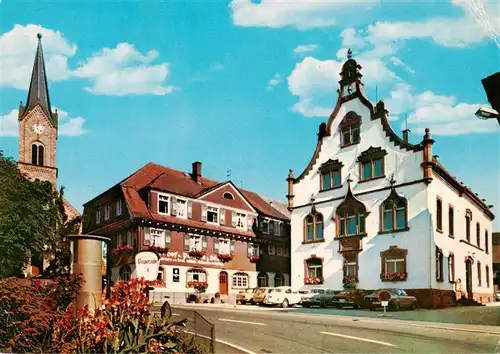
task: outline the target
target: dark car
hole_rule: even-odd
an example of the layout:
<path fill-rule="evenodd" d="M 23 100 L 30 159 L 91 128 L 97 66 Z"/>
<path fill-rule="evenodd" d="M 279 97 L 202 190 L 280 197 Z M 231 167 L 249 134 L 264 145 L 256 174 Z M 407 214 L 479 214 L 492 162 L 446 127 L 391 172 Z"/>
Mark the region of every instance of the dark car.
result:
<path fill-rule="evenodd" d="M 391 293 L 391 298 L 388 304 L 389 309 L 397 310 L 405 308 L 414 309 L 417 307 L 417 298 L 413 296 L 408 295 L 403 289 L 392 288 L 380 289 L 373 293 L 364 297 L 364 305 L 372 311 L 378 308 L 382 308 L 382 305 L 378 298 L 379 292 L 383 290 Z"/>
<path fill-rule="evenodd" d="M 334 306 L 334 296 L 340 292 L 329 289 L 326 289 L 324 292 L 315 294 L 311 297 L 309 301 L 311 306 L 318 306 L 324 308 L 330 306 Z"/>
<path fill-rule="evenodd" d="M 338 308 L 348 307 L 352 307 L 356 309 L 362 307 L 365 296 L 369 294 L 366 290 L 354 289 L 344 290 L 333 296 L 332 302 L 331 306 L 334 306 Z"/>

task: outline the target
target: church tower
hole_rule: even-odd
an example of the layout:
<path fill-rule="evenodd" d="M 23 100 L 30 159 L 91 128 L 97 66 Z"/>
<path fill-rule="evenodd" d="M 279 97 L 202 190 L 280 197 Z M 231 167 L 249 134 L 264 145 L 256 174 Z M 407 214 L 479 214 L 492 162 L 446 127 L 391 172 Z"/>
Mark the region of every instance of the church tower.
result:
<path fill-rule="evenodd" d="M 58 134 L 58 119 L 57 110 L 52 112 L 50 103 L 45 66 L 41 41 L 42 35 L 38 34 L 38 44 L 34 61 L 32 75 L 26 105 L 20 104 L 18 121 L 19 123 L 19 159 L 18 164 L 20 171 L 30 179 L 37 179 L 41 181 L 49 181 L 55 190 L 57 186 L 56 145 Z"/>

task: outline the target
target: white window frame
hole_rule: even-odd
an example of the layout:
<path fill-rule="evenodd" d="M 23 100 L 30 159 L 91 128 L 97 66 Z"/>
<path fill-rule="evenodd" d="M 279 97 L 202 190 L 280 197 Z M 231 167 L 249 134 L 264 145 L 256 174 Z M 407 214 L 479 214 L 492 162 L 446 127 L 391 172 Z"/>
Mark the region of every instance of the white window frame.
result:
<path fill-rule="evenodd" d="M 195 281 L 200 282 L 207 282 L 207 274 L 204 270 L 194 269 L 189 269 L 186 274 L 187 282 L 191 282 Z M 198 279 L 198 280 L 193 279 L 195 278 L 194 275 L 197 275 Z"/>
<path fill-rule="evenodd" d="M 268 245 L 268 254 L 271 255 L 276 255 L 276 246 L 274 245 Z"/>
<path fill-rule="evenodd" d="M 178 218 L 187 219 L 188 210 L 187 206 L 188 204 L 187 200 L 177 198 L 176 203 L 176 215 Z"/>
<path fill-rule="evenodd" d="M 219 213 L 220 211 L 218 207 L 215 207 L 207 205 L 207 222 L 210 223 L 215 224 L 219 224 Z M 210 212 L 216 214 L 215 221 L 210 221 L 209 218 L 209 214 Z"/>
<path fill-rule="evenodd" d="M 104 220 L 109 220 L 111 217 L 111 204 L 108 204 L 104 206 Z"/>
<path fill-rule="evenodd" d="M 96 224 L 99 224 L 101 221 L 101 208 L 97 208 L 96 213 Z"/>
<path fill-rule="evenodd" d="M 276 255 L 278 256 L 282 256 L 284 255 L 284 251 L 282 246 L 277 246 L 276 249 Z"/>
<path fill-rule="evenodd" d="M 321 275 L 318 275 L 318 269 L 321 269 L 322 271 L 322 263 L 321 265 L 311 264 L 306 264 L 307 272 L 308 277 L 318 277 Z M 312 270 L 314 274 L 312 275 L 311 276 L 311 272 Z"/>
<path fill-rule="evenodd" d="M 240 272 L 233 274 L 232 279 L 232 288 L 248 288 L 249 281 L 249 277 L 248 274 Z"/>
<path fill-rule="evenodd" d="M 251 243 L 247 246 L 250 248 L 251 252 L 251 256 L 260 256 L 259 247 L 259 246 L 260 245 Z"/>
<path fill-rule="evenodd" d="M 351 276 L 356 277 L 356 272 L 357 262 L 346 262 L 345 273 L 344 275 L 347 276 Z M 354 274 L 351 274 L 352 273 Z"/>
<path fill-rule="evenodd" d="M 166 195 L 158 194 L 158 198 L 157 207 L 158 214 L 167 215 L 171 214 L 170 213 L 171 207 L 170 202 L 171 204 L 171 199 L 170 197 Z M 166 212 L 160 212 L 160 202 L 166 202 L 167 204 L 167 208 Z"/>
<path fill-rule="evenodd" d="M 404 264 L 405 260 L 402 258 L 391 258 L 387 259 L 386 257 L 385 262 L 385 272 L 388 273 L 393 273 L 397 272 L 397 263 L 401 262 L 403 265 L 402 269 L 403 268 L 404 270 Z M 392 268 L 391 266 L 392 264 Z"/>
<path fill-rule="evenodd" d="M 190 251 L 195 250 L 202 251 L 203 247 L 202 242 L 202 236 L 198 235 L 190 235 L 189 240 L 189 249 Z"/>
<path fill-rule="evenodd" d="M 264 218 L 263 221 L 262 228 L 262 232 L 267 234 L 268 232 L 269 234 L 269 222 L 270 220 L 266 218 Z"/>
<path fill-rule="evenodd" d="M 150 228 L 150 244 L 155 246 L 158 247 L 163 247 L 164 243 L 164 234 L 165 234 L 164 230 L 160 229 Z"/>
<path fill-rule="evenodd" d="M 231 241 L 228 239 L 218 239 L 218 253 L 221 254 L 231 254 L 231 250 L 230 245 L 231 247 Z"/>
<path fill-rule="evenodd" d="M 124 200 L 120 199 L 116 201 L 116 215 L 118 216 L 122 215 L 123 211 L 123 201 Z"/>
<path fill-rule="evenodd" d="M 247 220 L 247 215 L 239 212 L 236 213 L 237 222 L 236 227 L 240 229 L 247 229 L 247 224 L 248 218 Z"/>

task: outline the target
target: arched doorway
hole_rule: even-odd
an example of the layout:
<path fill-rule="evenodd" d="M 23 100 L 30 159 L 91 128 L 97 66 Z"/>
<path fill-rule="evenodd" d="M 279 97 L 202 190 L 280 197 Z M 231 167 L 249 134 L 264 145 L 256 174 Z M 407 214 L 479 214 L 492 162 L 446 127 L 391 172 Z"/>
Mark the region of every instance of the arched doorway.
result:
<path fill-rule="evenodd" d="M 465 261 L 466 279 L 466 286 L 467 298 L 471 300 L 473 299 L 472 282 L 472 266 L 473 260 L 469 257 L 467 257 Z"/>
<path fill-rule="evenodd" d="M 219 291 L 220 295 L 227 295 L 228 293 L 228 276 L 227 272 L 223 271 L 219 273 Z"/>
<path fill-rule="evenodd" d="M 276 287 L 280 286 L 284 286 L 284 278 L 282 274 L 278 273 L 277 273 L 274 278 L 274 286 Z"/>
<path fill-rule="evenodd" d="M 267 287 L 268 285 L 268 277 L 267 273 L 263 272 L 261 272 L 258 274 L 257 281 L 257 286 L 260 287 Z"/>

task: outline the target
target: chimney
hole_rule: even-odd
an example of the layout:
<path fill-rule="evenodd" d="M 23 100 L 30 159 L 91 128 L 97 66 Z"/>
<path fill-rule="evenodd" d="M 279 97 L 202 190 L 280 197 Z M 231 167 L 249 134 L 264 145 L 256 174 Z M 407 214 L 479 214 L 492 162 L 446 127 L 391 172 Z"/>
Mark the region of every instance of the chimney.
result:
<path fill-rule="evenodd" d="M 409 129 L 405 129 L 402 131 L 403 135 L 403 141 L 406 143 L 408 143 L 408 139 L 410 130 Z"/>
<path fill-rule="evenodd" d="M 198 161 L 192 163 L 192 177 L 195 182 L 198 182 L 202 175 L 202 163 Z"/>

